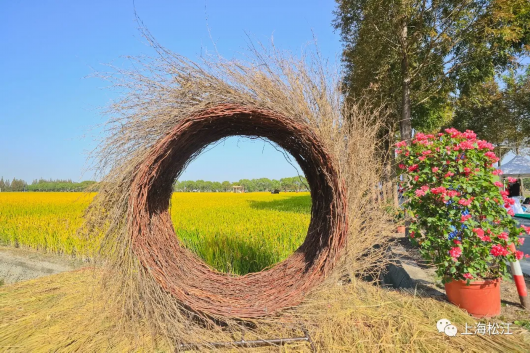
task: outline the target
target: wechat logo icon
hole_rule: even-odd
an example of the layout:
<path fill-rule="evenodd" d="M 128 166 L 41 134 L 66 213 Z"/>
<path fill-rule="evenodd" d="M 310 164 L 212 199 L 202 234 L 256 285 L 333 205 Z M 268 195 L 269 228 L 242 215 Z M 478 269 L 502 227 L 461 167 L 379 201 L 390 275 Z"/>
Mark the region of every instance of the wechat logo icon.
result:
<path fill-rule="evenodd" d="M 452 325 L 450 321 L 446 319 L 440 319 L 437 323 L 437 328 L 439 332 L 443 332 L 448 336 L 454 337 L 457 333 L 457 329 L 456 326 Z"/>

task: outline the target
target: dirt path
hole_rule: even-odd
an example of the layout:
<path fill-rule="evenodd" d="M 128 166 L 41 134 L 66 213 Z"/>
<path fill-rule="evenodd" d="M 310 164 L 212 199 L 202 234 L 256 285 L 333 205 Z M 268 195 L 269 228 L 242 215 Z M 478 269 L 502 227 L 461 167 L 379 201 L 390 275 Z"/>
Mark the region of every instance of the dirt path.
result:
<path fill-rule="evenodd" d="M 32 279 L 58 273 L 72 270 L 86 265 L 80 260 L 73 259 L 70 257 L 40 253 L 36 251 L 10 247 L 0 246 L 0 284 L 2 281 L 6 284 Z"/>

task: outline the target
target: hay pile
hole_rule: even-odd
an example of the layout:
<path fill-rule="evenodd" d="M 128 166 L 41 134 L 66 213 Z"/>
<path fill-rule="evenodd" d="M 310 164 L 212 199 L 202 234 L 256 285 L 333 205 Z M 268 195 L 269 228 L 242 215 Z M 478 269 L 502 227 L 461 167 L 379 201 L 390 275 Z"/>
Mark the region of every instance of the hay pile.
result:
<path fill-rule="evenodd" d="M 388 217 L 372 199 L 374 185 L 380 180 L 379 115 L 366 113 L 360 106 L 344 102 L 338 73 L 329 72 L 316 52 L 296 60 L 275 50 L 251 50 L 251 57 L 245 62 L 226 61 L 220 58 L 208 58 L 200 63 L 192 62 L 161 47 L 147 35 L 158 55 L 155 59 L 131 58 L 136 65 L 133 71 L 116 70 L 109 78 L 119 87 L 127 89 L 125 96 L 109 108 L 111 119 L 108 126 L 108 136 L 94 155 L 98 168 L 104 175 L 99 192 L 87 214 L 86 230 L 92 234 L 104 233 L 101 254 L 111 269 L 109 293 L 125 315 L 139 322 L 151 322 L 154 332 L 168 337 L 176 344 L 187 340 L 194 327 L 221 327 L 230 332 L 248 324 L 239 320 L 278 316 L 284 309 L 298 305 L 314 286 L 330 287 L 341 278 L 360 276 L 379 271 L 384 259 L 385 236 L 393 226 Z M 290 258 L 262 272 L 236 277 L 216 272 L 183 247 L 175 235 L 168 211 L 172 184 L 189 162 L 212 143 L 234 135 L 267 139 L 291 154 L 303 170 L 311 188 L 312 218 L 305 242 Z M 205 336 L 194 339 L 208 341 Z"/>

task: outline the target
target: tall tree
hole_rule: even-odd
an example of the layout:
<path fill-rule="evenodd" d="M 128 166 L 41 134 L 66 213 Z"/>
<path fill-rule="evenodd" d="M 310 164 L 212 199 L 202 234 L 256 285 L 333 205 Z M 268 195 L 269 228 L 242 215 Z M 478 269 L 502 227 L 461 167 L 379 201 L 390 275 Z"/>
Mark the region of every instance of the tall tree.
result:
<path fill-rule="evenodd" d="M 480 138 L 488 140 L 496 146 L 496 153 L 501 156 L 512 149 L 517 155 L 522 148 L 527 146 L 530 142 L 530 70 L 525 73 L 518 73 L 513 70 L 503 77 L 503 83 L 502 87 L 493 79 L 471 88 L 468 94 L 460 96 L 455 103 L 455 115 L 452 125 L 461 130 L 470 129 L 474 130 Z"/>
<path fill-rule="evenodd" d="M 526 0 L 459 0 L 447 1 L 403 0 L 336 0 L 338 4 L 334 26 L 340 30 L 344 46 L 343 59 L 346 67 L 345 90 L 349 96 L 355 98 L 369 94 L 371 98 L 388 107 L 391 113 L 389 117 L 398 122 L 402 139 L 411 140 L 412 128 L 428 131 L 437 129 L 451 118 L 451 95 L 464 94 L 477 83 L 485 81 L 499 71 L 517 63 L 517 58 L 529 50 L 530 29 L 528 25 L 530 18 L 530 2 Z"/>

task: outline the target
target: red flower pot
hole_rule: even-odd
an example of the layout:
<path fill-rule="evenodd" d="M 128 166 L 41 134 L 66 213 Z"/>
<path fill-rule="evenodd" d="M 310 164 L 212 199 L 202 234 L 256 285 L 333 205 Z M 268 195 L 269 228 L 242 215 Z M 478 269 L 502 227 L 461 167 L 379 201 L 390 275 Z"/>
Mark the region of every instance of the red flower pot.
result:
<path fill-rule="evenodd" d="M 500 288 L 500 279 L 493 279 L 495 280 L 475 281 L 471 281 L 469 287 L 464 280 L 454 281 L 445 284 L 446 293 L 449 301 L 459 307 L 466 310 L 471 315 L 478 318 L 498 316 L 501 311 Z"/>
<path fill-rule="evenodd" d="M 405 226 L 398 226 L 397 229 L 397 233 L 401 233 L 404 234 L 405 232 Z"/>

